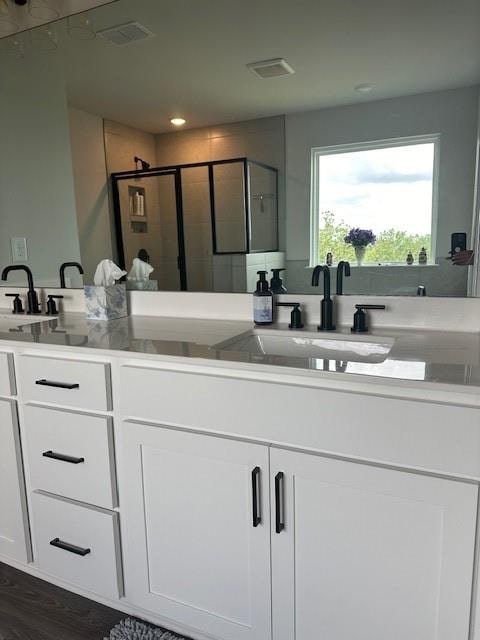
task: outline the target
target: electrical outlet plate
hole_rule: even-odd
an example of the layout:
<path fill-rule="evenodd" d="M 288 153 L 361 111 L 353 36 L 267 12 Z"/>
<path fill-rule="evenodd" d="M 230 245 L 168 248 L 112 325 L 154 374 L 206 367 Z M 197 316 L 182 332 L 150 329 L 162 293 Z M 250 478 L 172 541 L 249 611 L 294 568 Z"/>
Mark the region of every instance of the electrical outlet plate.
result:
<path fill-rule="evenodd" d="M 28 260 L 27 251 L 26 238 L 22 237 L 11 237 L 11 244 L 12 262 L 24 262 Z"/>

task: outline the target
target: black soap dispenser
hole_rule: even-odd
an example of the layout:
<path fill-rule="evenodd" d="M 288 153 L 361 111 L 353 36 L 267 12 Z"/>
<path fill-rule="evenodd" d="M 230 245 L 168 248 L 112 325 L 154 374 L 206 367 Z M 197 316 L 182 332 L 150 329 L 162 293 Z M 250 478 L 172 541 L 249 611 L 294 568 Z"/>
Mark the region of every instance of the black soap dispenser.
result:
<path fill-rule="evenodd" d="M 271 270 L 273 275 L 270 284 L 270 288 L 273 294 L 284 294 L 288 292 L 279 273 L 285 270 L 285 268 L 273 268 Z"/>
<path fill-rule="evenodd" d="M 256 290 L 253 295 L 253 300 L 254 322 L 258 325 L 265 325 L 272 324 L 273 320 L 273 294 L 266 279 L 267 271 L 258 271 L 259 279 L 256 286 Z"/>

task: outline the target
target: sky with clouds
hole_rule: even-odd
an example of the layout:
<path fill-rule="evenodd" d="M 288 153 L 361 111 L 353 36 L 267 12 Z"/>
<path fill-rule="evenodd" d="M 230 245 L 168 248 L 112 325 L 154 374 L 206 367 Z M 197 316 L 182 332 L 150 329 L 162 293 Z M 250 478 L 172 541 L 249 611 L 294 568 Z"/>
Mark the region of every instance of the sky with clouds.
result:
<path fill-rule="evenodd" d="M 425 234 L 431 232 L 432 198 L 432 183 L 434 159 L 434 143 L 424 143 L 420 144 L 326 155 L 321 157 L 319 167 L 320 211 L 330 210 L 335 213 L 336 221 L 343 220 L 348 226 L 371 229 L 376 233 L 393 228 L 416 234 Z"/>

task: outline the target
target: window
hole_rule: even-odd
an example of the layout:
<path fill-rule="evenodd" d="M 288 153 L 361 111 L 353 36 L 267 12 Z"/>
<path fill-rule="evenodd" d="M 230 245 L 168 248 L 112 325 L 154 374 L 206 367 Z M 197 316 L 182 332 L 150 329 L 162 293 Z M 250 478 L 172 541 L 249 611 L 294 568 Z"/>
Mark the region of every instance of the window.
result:
<path fill-rule="evenodd" d="M 435 213 L 439 136 L 434 135 L 312 149 L 311 238 L 311 265 L 324 263 L 328 252 L 332 252 L 334 262 L 344 259 L 355 262 L 355 254 L 352 245 L 345 242 L 345 237 L 351 228 L 372 230 L 376 237 L 375 244 L 367 246 L 364 263 L 372 265 L 391 264 L 405 264 L 408 252 L 412 252 L 416 262 L 421 248 L 426 247 L 429 263 L 433 263 L 435 258 Z"/>

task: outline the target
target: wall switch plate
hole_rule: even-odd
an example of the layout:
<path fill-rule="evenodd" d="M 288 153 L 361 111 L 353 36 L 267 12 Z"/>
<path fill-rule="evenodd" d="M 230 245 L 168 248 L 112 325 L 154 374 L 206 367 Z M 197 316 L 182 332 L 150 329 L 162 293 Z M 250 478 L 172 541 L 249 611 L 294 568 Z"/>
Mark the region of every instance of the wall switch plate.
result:
<path fill-rule="evenodd" d="M 12 262 L 23 262 L 27 261 L 27 251 L 26 238 L 22 237 L 11 237 L 11 244 Z"/>

